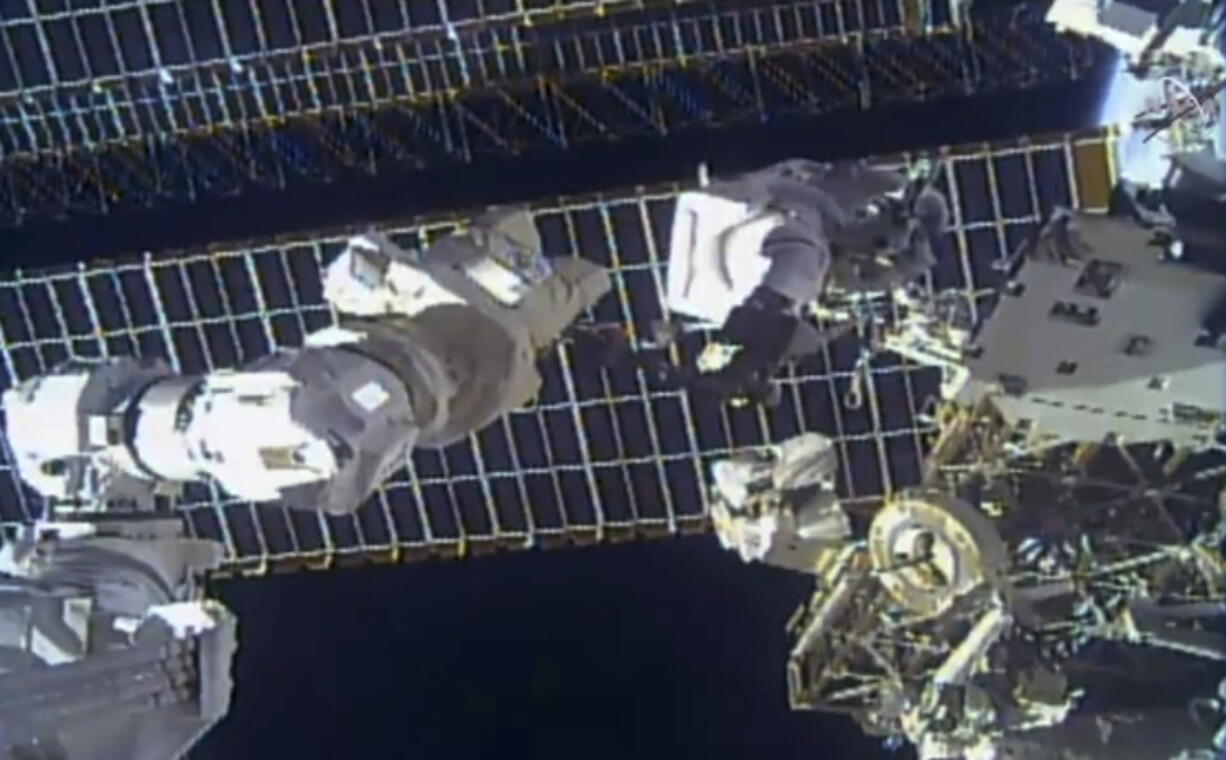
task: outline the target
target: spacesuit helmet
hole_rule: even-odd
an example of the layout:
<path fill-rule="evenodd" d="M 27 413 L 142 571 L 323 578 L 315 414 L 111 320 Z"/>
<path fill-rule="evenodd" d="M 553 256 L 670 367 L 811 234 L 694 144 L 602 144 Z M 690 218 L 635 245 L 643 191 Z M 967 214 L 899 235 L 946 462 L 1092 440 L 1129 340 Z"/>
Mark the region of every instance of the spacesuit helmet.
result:
<path fill-rule="evenodd" d="M 888 254 L 906 247 L 911 237 L 911 228 L 901 199 L 890 196 L 880 196 L 857 208 L 854 215 L 832 236 L 835 247 L 841 254 L 867 258 Z"/>

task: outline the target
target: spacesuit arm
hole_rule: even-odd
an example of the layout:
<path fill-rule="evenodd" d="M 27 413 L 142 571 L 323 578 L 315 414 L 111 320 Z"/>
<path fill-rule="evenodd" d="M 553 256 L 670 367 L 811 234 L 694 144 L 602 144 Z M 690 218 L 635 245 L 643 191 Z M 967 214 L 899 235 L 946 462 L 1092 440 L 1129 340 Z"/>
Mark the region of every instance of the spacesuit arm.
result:
<path fill-rule="evenodd" d="M 822 228 L 815 223 L 799 220 L 790 220 L 769 233 L 763 243 L 762 254 L 770 261 L 761 284 L 791 301 L 791 307 L 797 309 L 817 298 L 823 288 L 831 266 L 831 253 L 828 240 Z"/>

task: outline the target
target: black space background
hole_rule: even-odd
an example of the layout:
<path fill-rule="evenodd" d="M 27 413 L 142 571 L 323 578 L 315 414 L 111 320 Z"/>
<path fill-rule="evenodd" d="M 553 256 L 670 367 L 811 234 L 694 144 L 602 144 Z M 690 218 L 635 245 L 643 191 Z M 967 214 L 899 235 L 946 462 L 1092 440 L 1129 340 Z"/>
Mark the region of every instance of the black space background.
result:
<path fill-rule="evenodd" d="M 221 593 L 243 617 L 234 714 L 210 735 L 193 757 L 550 758 L 871 758 L 877 746 L 845 719 L 789 713 L 784 689 L 785 621 L 808 590 L 806 579 L 769 568 L 745 566 L 707 537 L 661 543 L 501 556 L 468 563 L 319 574 L 228 584 Z"/>
<path fill-rule="evenodd" d="M 768 568 L 745 566 L 710 537 L 651 544 L 522 554 L 448 564 L 319 573 L 220 584 L 216 590 L 240 617 L 241 646 L 235 666 L 236 694 L 230 715 L 191 755 L 198 760 L 352 758 L 531 758 L 535 760 L 620 758 L 843 759 L 875 758 L 882 751 L 847 719 L 787 712 L 784 680 L 785 622 L 809 590 L 808 580 Z M 115 219 L 63 223 L 52 228 L 0 231 L 0 247 L 9 266 L 48 264 L 70 247 L 74 256 L 173 247 L 359 221 L 415 210 L 539 196 L 677 177 L 705 158 L 718 170 L 744 169 L 790 155 L 835 157 L 1091 126 L 1104 81 L 897 112 L 784 124 L 526 161 L 451 171 L 435 179 L 306 189 L 300 193 Z"/>

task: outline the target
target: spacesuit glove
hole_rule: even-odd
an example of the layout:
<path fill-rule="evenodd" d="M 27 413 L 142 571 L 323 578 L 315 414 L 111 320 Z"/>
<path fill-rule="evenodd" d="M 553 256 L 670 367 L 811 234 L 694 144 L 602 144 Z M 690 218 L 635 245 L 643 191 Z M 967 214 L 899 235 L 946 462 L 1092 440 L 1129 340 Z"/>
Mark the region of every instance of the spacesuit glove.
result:
<path fill-rule="evenodd" d="M 720 342 L 742 346 L 743 352 L 756 356 L 783 358 L 801 322 L 790 299 L 766 288 L 758 288 L 743 304 L 733 309 L 720 331 Z"/>

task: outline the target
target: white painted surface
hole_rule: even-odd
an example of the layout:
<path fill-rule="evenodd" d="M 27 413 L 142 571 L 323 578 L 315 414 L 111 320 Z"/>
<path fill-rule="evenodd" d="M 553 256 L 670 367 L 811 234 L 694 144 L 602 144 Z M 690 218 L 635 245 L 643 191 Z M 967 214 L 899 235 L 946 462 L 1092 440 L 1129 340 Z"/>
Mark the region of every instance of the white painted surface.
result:
<path fill-rule="evenodd" d="M 33 378 L 4 393 L 3 398 L 8 438 L 22 479 L 42 494 L 55 498 L 65 498 L 67 479 L 64 475 L 50 475 L 41 468 L 45 462 L 76 455 L 80 452 L 77 411 L 78 400 L 89 378 L 88 370 L 73 373 Z"/>
<path fill-rule="evenodd" d="M 760 251 L 766 235 L 783 221 L 778 212 L 764 212 L 752 208 L 747 204 L 700 192 L 685 192 L 678 197 L 671 232 L 668 263 L 666 305 L 670 311 L 715 325 L 723 324 L 731 310 L 744 301 L 762 281 L 770 262 Z"/>
<path fill-rule="evenodd" d="M 181 639 L 187 638 L 212 629 L 216 626 L 216 621 L 206 608 L 204 602 L 181 602 L 151 607 L 147 617 L 160 619 L 169 625 L 172 629 L 176 638 Z"/>
<path fill-rule="evenodd" d="M 390 398 L 389 393 L 376 381 L 371 380 L 360 388 L 352 393 L 352 399 L 367 412 L 371 412 L 378 408 Z"/>

